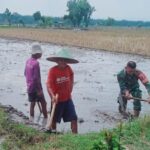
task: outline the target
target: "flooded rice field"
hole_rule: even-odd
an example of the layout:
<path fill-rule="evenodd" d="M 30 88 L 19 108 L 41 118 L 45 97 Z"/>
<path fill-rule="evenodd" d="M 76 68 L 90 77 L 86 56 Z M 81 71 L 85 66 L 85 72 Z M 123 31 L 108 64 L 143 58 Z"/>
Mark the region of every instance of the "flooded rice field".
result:
<path fill-rule="evenodd" d="M 122 118 L 118 112 L 118 108 L 117 99 L 119 91 L 119 87 L 117 82 L 116 75 L 126 65 L 127 61 L 132 60 L 136 61 L 139 69 L 145 72 L 150 80 L 150 59 L 139 56 L 130 55 L 126 54 L 122 54 L 100 51 L 96 51 L 88 49 L 74 48 L 69 48 L 72 53 L 74 57 L 80 61 L 80 63 L 75 65 L 71 65 L 74 71 L 75 75 L 75 80 L 74 89 L 72 95 L 73 99 L 79 119 L 79 132 L 82 133 L 96 132 L 104 128 L 111 128 L 118 124 L 121 118 Z M 29 116 L 29 106 L 28 99 L 26 91 L 26 86 L 24 74 L 24 69 L 26 60 L 30 57 L 30 48 L 33 42 L 31 41 L 27 41 L 7 39 L 0 39 L 0 103 L 4 105 L 11 105 L 21 111 L 26 115 Z M 45 43 L 41 43 L 44 52 L 43 57 L 39 60 L 41 68 L 42 83 L 44 91 L 45 96 L 48 104 L 48 110 L 50 107 L 50 99 L 47 92 L 46 87 L 46 83 L 48 71 L 55 63 L 49 62 L 45 58 L 59 51 L 63 47 Z M 142 111 L 141 115 L 148 114 L 150 113 L 150 105 L 142 102 Z M 70 131 L 69 124 L 63 124 L 58 125 L 58 131 Z M 148 95 L 142 84 L 141 86 L 143 93 L 143 98 L 147 98 Z M 132 101 L 130 101 L 128 105 L 128 111 L 132 112 Z M 36 118 L 39 118 L 39 111 L 37 106 L 36 109 Z"/>

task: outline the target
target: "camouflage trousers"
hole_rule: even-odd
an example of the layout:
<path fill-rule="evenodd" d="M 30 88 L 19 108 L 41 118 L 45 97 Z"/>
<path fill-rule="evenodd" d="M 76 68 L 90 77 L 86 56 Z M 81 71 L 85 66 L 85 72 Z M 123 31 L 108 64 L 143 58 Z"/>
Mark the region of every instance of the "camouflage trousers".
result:
<path fill-rule="evenodd" d="M 121 91 L 118 98 L 119 108 L 120 110 L 118 111 L 122 112 L 120 111 L 125 112 L 126 111 L 127 105 L 127 99 L 121 95 L 123 95 L 123 94 Z M 130 93 L 133 97 L 140 98 L 142 98 L 142 91 L 139 89 L 133 89 L 135 90 L 131 90 Z M 133 109 L 137 111 L 141 111 L 141 102 L 138 100 L 134 100 L 133 103 Z"/>

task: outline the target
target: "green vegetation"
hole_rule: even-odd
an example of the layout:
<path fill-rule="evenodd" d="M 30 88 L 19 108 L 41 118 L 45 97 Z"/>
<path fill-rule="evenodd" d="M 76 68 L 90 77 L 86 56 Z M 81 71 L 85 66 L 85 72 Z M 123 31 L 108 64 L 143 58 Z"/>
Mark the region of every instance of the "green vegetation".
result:
<path fill-rule="evenodd" d="M 88 28 L 86 27 L 94 28 L 106 26 L 123 27 L 139 27 L 137 28 L 146 27 L 150 27 L 150 23 L 148 20 L 147 22 L 143 21 L 138 21 L 118 20 L 111 18 L 111 16 L 106 19 L 92 19 L 92 14 L 96 11 L 94 6 L 90 6 L 92 5 L 87 1 L 89 0 L 68 0 L 68 2 L 66 4 L 66 9 L 68 13 L 63 17 L 59 17 L 43 16 L 41 12 L 40 11 L 36 11 L 33 15 L 22 15 L 17 12 L 10 12 L 12 11 L 7 8 L 6 9 L 4 12 L 0 13 L 0 25 L 10 26 L 25 27 L 41 27 L 48 28 L 46 27 L 66 28 L 71 28 L 75 27 L 80 28 Z"/>
<path fill-rule="evenodd" d="M 62 135 L 57 135 L 42 133 L 39 132 L 34 129 L 25 126 L 25 125 L 13 123 L 9 121 L 6 112 L 5 114 L 1 108 L 0 111 L 0 137 L 4 137 L 5 139 L 0 148 L 4 150 L 14 150 L 19 149 L 24 150 L 28 149 L 29 150 L 47 150 L 51 149 L 72 150 L 123 150 L 127 148 L 131 150 L 149 150 L 150 144 L 150 127 L 149 129 L 150 121 L 150 117 L 145 117 L 142 119 L 130 122 L 127 125 L 121 124 L 116 129 L 103 131 L 100 133 L 94 133 L 82 135 L 74 135 L 70 134 Z"/>
<path fill-rule="evenodd" d="M 24 150 L 28 149 L 29 150 L 46 150 L 53 149 L 76 150 L 81 149 L 79 150 L 88 149 L 92 146 L 93 142 L 92 141 L 97 139 L 99 135 L 97 134 L 77 135 L 65 134 L 67 135 L 57 135 L 42 133 L 39 132 L 34 129 L 25 126 L 25 125 L 13 123 L 9 121 L 6 112 L 5 114 L 1 108 L 0 111 L 0 136 L 3 137 L 1 136 L 5 137 L 5 141 L 2 144 L 2 148 L 5 150 L 14 150 L 19 149 Z M 80 146 L 79 144 L 80 142 Z"/>
<path fill-rule="evenodd" d="M 111 131 L 109 130 L 101 132 L 99 139 L 93 146 L 92 150 L 124 150 L 128 148 L 130 150 L 149 150 L 150 144 L 149 145 L 150 139 L 150 130 L 149 126 L 150 122 L 150 117 L 145 117 L 138 120 L 131 121 L 127 124 L 125 124 L 125 125 L 121 123 L 118 127 L 119 128 L 114 129 Z"/>
<path fill-rule="evenodd" d="M 41 16 L 41 13 L 42 12 L 38 11 L 34 13 L 33 16 L 34 20 L 39 24 L 37 25 L 44 27 L 48 27 L 52 26 L 52 21 L 51 17 Z"/>
<path fill-rule="evenodd" d="M 81 23 L 83 23 L 85 27 L 88 27 L 92 13 L 95 11 L 95 8 L 91 6 L 87 0 L 69 0 L 67 4 L 69 14 L 64 16 L 64 19 L 67 20 L 67 19 L 70 20 L 74 27 L 80 27 Z"/>
<path fill-rule="evenodd" d="M 5 18 L 9 24 L 10 27 L 11 25 L 11 13 L 7 7 L 4 13 Z"/>

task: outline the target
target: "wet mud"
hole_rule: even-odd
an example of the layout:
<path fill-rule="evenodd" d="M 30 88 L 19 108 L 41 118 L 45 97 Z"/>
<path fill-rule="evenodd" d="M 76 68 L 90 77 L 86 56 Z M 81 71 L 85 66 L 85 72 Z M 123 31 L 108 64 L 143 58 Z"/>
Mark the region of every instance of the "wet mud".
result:
<path fill-rule="evenodd" d="M 141 56 L 115 53 L 100 51 L 96 51 L 88 49 L 71 47 L 66 47 L 64 48 L 69 48 L 74 57 L 80 61 L 80 63 L 76 65 L 71 65 L 74 71 L 75 75 L 75 80 L 74 89 L 72 95 L 73 99 L 79 119 L 78 118 L 79 126 L 79 133 L 83 133 L 96 132 L 105 128 L 111 128 L 116 126 L 122 120 L 122 116 L 118 112 L 118 106 L 117 99 L 119 91 L 119 88 L 116 77 L 117 73 L 126 65 L 127 61 L 132 60 L 136 61 L 138 65 L 138 68 L 145 72 L 150 79 L 150 62 L 149 58 L 145 58 Z M 27 118 L 29 115 L 29 106 L 28 99 L 26 91 L 26 86 L 24 74 L 24 69 L 26 60 L 30 57 L 30 49 L 33 42 L 14 39 L 6 39 L 0 38 L 0 73 L 0 103 L 4 105 L 10 105 L 18 111 L 23 119 Z M 43 50 L 43 57 L 39 60 L 41 68 L 42 83 L 44 92 L 47 102 L 49 112 L 50 108 L 50 99 L 46 90 L 46 84 L 47 76 L 49 68 L 56 64 L 51 62 L 46 61 L 46 57 L 50 56 L 54 54 L 64 47 L 55 45 L 50 44 L 46 43 L 41 43 Z M 150 107 L 147 103 L 142 103 L 142 111 L 141 115 L 150 114 Z M 58 130 L 68 132 L 70 131 L 70 124 L 68 123 L 66 124 L 62 123 L 58 126 Z M 36 113 L 35 120 L 41 120 L 37 124 L 42 127 L 42 120 L 43 118 L 42 114 L 39 118 L 40 113 L 37 105 L 36 108 Z M 141 88 L 143 91 L 143 98 L 147 98 L 148 94 L 141 84 Z M 132 100 L 128 104 L 128 111 L 132 112 Z M 18 114 L 16 115 L 15 119 L 20 115 Z"/>

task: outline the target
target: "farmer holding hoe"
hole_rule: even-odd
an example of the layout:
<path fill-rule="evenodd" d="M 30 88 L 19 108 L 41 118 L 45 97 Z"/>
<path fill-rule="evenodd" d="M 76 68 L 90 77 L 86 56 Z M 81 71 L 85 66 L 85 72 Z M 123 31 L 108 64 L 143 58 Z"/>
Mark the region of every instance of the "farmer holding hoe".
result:
<path fill-rule="evenodd" d="M 52 125 L 49 126 L 49 129 L 53 131 L 56 131 L 56 123 L 60 123 L 62 118 L 64 122 L 71 122 L 71 129 L 74 134 L 78 133 L 77 118 L 77 117 L 74 104 L 73 103 L 71 94 L 73 89 L 74 79 L 74 75 L 73 71 L 69 65 L 67 64 L 73 64 L 78 63 L 78 61 L 72 58 L 68 50 L 64 50 L 59 51 L 57 55 L 56 56 L 47 58 L 48 61 L 56 62 L 58 64 L 50 69 L 48 74 L 47 85 L 47 89 L 51 99 L 51 105 L 52 107 L 55 103 L 56 104 L 56 108 L 54 114 L 53 120 L 52 121 Z"/>
<path fill-rule="evenodd" d="M 133 99 L 134 99 L 133 106 L 134 112 L 134 116 L 138 118 L 141 110 L 141 103 L 140 99 L 142 98 L 142 91 L 140 90 L 140 86 L 138 82 L 138 80 L 140 80 L 147 90 L 147 91 L 150 96 L 150 83 L 148 79 L 145 74 L 141 71 L 137 69 L 136 68 L 136 63 L 133 61 L 129 61 L 124 69 L 118 73 L 117 77 L 120 88 L 120 93 L 118 101 L 119 103 L 119 110 L 124 116 L 127 115 L 126 111 L 127 105 L 127 101 Z M 150 103 L 150 99 L 146 101 Z M 137 99 L 135 98 L 139 98 L 139 100 Z"/>
<path fill-rule="evenodd" d="M 42 107 L 42 112 L 44 116 L 44 118 L 47 118 L 47 114 L 46 103 L 43 92 L 42 87 L 41 80 L 40 69 L 39 62 L 37 60 L 41 58 L 42 54 L 42 50 L 40 45 L 38 44 L 33 44 L 32 46 L 31 57 L 26 62 L 25 70 L 25 74 L 27 86 L 27 91 L 30 104 L 30 121 L 33 121 L 34 119 L 34 109 L 36 102 L 40 103 Z"/>

